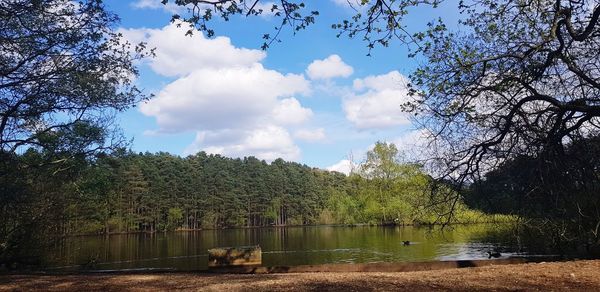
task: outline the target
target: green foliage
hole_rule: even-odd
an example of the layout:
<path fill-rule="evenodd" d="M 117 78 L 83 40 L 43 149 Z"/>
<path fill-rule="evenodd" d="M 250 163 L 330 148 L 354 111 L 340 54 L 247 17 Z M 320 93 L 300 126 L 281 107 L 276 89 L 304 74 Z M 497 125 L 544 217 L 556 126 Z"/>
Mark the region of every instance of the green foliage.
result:
<path fill-rule="evenodd" d="M 329 215 L 330 221 L 328 222 L 324 222 L 322 223 L 330 224 L 334 223 L 343 224 L 353 224 L 358 223 L 359 218 L 356 217 L 359 213 L 359 209 L 358 202 L 349 194 L 341 190 L 329 189 L 326 193 L 330 194 L 326 204 L 327 208 L 323 211 Z"/>
<path fill-rule="evenodd" d="M 600 175 L 600 137 L 596 136 L 585 139 L 578 139 L 564 147 L 546 150 L 531 156 L 522 156 L 509 160 L 496 170 L 490 172 L 482 179 L 475 182 L 466 193 L 466 199 L 470 206 L 485 211 L 520 216 L 529 225 L 552 240 L 560 248 L 564 248 L 568 245 L 600 250 Z"/>
<path fill-rule="evenodd" d="M 430 179 L 418 165 L 402 163 L 397 158 L 397 150 L 390 144 L 379 142 L 361 169 L 361 173 L 348 176 L 338 173 L 325 171 L 278 159 L 270 164 L 252 157 L 236 159 L 202 153 L 183 158 L 164 153 L 132 153 L 98 157 L 95 161 L 80 163 L 70 174 L 73 178 L 57 181 L 20 181 L 20 189 L 30 185 L 33 189 L 54 188 L 61 193 L 64 200 L 60 217 L 51 222 L 60 225 L 62 234 L 138 232 L 151 232 L 181 229 L 189 229 L 281 225 L 301 225 L 322 223 L 333 224 L 407 224 L 435 222 L 436 212 L 423 212 L 430 203 Z M 42 158 L 40 154 L 32 150 L 15 159 L 29 161 Z M 69 173 L 61 172 L 61 178 Z"/>
<path fill-rule="evenodd" d="M 184 220 L 183 213 L 182 209 L 178 208 L 170 208 L 168 209 L 167 220 L 167 230 L 173 230 L 182 224 Z"/>
<path fill-rule="evenodd" d="M 143 44 L 131 46 L 114 30 L 118 20 L 117 16 L 105 10 L 103 1 L 91 0 L 74 1 L 64 0 L 17 1 L 0 1 L 0 264 L 19 265 L 21 260 L 35 257 L 39 250 L 69 234 L 107 231 L 109 226 L 103 227 L 114 207 L 115 181 L 105 166 L 90 167 L 92 156 L 124 144 L 120 133 L 112 128 L 114 113 L 129 108 L 144 98 L 132 82 L 138 73 L 133 62 L 148 55 Z"/>
<path fill-rule="evenodd" d="M 22 156 L 12 155 L 0 152 L 0 217 L 0 264 L 27 264 L 41 254 L 45 248 L 70 233 L 73 226 L 82 227 L 72 202 L 79 199 L 75 182 L 87 164 L 81 157 L 73 158 L 62 156 L 53 156 L 49 158 L 45 155 L 33 149 L 29 149 Z M 56 162 L 51 164 L 44 163 L 49 159 Z"/>

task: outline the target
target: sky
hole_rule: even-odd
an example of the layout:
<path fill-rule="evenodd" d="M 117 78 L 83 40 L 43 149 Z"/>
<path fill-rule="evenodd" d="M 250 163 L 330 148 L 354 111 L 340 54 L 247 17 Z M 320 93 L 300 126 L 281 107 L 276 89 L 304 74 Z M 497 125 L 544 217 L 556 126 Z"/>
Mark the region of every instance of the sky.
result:
<path fill-rule="evenodd" d="M 137 152 L 165 152 L 185 156 L 202 151 L 232 157 L 254 156 L 269 161 L 279 158 L 325 169 L 349 172 L 351 159 L 358 164 L 377 140 L 394 143 L 405 152 L 414 154 L 422 143 L 422 133 L 399 106 L 410 99 L 406 87 L 407 77 L 419 61 L 407 57 L 407 48 L 397 42 L 386 48 L 375 48 L 369 57 L 366 43 L 359 39 L 337 38 L 331 24 L 350 17 L 355 13 L 344 0 L 329 0 L 307 1 L 307 11 L 316 10 L 320 12 L 315 24 L 295 34 L 289 29 L 283 31 L 280 43 L 274 43 L 266 52 L 260 49 L 263 33 L 271 33 L 280 20 L 270 15 L 249 18 L 237 17 L 228 22 L 215 18 L 211 24 L 217 33 L 210 39 L 198 32 L 186 37 L 186 30 L 168 22 L 172 14 L 180 11 L 178 7 L 161 5 L 160 0 L 107 0 L 107 8 L 122 18 L 117 28 L 132 44 L 143 41 L 156 51 L 156 57 L 138 62 L 140 74 L 135 81 L 145 94 L 154 94 L 150 99 L 119 115 L 118 121 L 126 136 L 133 138 L 132 149 Z M 430 10 L 422 10 L 408 18 L 407 25 L 414 30 L 425 24 L 423 20 L 436 17 Z"/>

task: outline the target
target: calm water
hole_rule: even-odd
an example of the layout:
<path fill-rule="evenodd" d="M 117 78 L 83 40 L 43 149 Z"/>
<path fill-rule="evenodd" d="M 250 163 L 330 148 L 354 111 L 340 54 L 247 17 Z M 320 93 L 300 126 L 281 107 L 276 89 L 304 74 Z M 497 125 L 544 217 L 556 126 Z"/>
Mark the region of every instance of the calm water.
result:
<path fill-rule="evenodd" d="M 468 259 L 487 259 L 486 251 L 493 249 L 503 251 L 503 257 L 527 255 L 526 253 L 514 244 L 510 238 L 499 235 L 502 226 L 494 225 L 465 225 L 442 231 L 438 228 L 419 227 L 344 227 L 326 226 L 244 229 L 212 230 L 207 231 L 75 237 L 68 240 L 62 245 L 49 252 L 48 259 L 50 267 L 64 269 L 76 269 L 93 259 L 96 263 L 91 269 L 169 268 L 184 270 L 207 269 L 207 249 L 217 247 L 252 245 L 260 245 L 263 252 L 263 266 L 338 263 L 393 262 Z M 402 240 L 408 240 L 412 243 L 409 247 L 402 244 Z"/>

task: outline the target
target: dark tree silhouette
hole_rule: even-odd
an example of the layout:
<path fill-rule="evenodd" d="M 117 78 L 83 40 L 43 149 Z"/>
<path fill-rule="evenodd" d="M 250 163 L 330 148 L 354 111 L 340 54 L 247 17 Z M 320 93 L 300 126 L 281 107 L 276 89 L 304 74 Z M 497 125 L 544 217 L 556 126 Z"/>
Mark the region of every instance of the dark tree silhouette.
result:
<path fill-rule="evenodd" d="M 130 82 L 137 73 L 133 61 L 146 55 L 143 44 L 133 46 L 121 40 L 119 35 L 112 30 L 118 19 L 115 15 L 106 11 L 101 1 L 94 0 L 78 2 L 63 0 L 42 0 L 32 1 L 11 0 L 0 3 L 0 151 L 13 153 L 22 148 L 34 147 L 47 148 L 50 140 L 54 143 L 65 142 L 60 145 L 53 145 L 56 149 L 81 151 L 88 146 L 102 147 L 103 139 L 88 139 L 77 141 L 48 139 L 51 134 L 60 131 L 75 132 L 78 124 L 99 130 L 93 138 L 107 138 L 112 112 L 126 109 L 141 99 L 140 91 Z"/>

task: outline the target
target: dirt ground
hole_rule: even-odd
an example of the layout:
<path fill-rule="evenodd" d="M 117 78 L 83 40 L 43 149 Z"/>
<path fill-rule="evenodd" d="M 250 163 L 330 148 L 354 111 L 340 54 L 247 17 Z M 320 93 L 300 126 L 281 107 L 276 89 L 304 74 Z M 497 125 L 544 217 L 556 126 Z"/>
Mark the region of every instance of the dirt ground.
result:
<path fill-rule="evenodd" d="M 156 274 L 116 274 L 48 276 L 26 275 L 8 275 L 0 276 L 0 291 L 26 291 L 33 290 L 56 291 L 156 291 L 174 290 L 231 291 L 388 291 L 392 290 L 417 291 L 445 290 L 460 291 L 600 291 L 600 259 L 591 261 L 578 261 L 492 266 L 431 271 L 392 273 L 367 272 L 359 273 L 305 273 L 241 275 L 229 274 L 225 275 L 178 273 Z"/>

